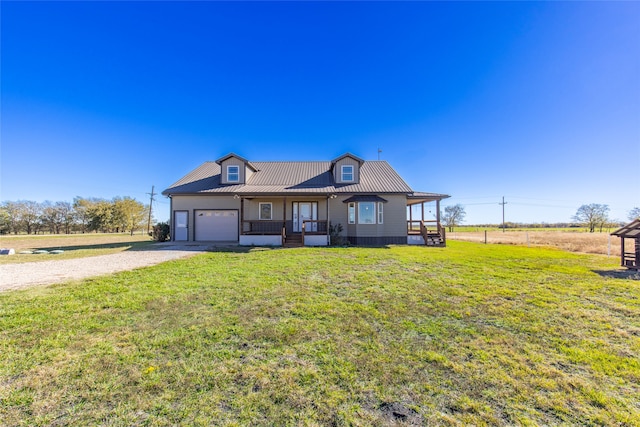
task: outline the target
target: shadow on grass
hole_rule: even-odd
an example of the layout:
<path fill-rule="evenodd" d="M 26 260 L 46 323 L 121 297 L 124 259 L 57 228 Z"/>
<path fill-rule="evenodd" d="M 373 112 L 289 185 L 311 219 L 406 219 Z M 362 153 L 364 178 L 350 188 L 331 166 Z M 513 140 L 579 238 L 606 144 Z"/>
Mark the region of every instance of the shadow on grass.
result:
<path fill-rule="evenodd" d="M 591 270 L 595 273 L 603 277 L 608 278 L 623 279 L 636 280 L 640 280 L 640 272 L 638 271 L 628 269 L 626 270 Z"/>
<path fill-rule="evenodd" d="M 64 251 L 85 250 L 108 249 L 123 248 L 128 247 L 128 250 L 150 250 L 147 247 L 154 243 L 150 241 L 131 241 L 129 242 L 123 242 L 99 244 L 88 245 L 84 245 L 62 246 L 62 245 L 42 247 L 35 247 L 34 250 L 45 250 L 50 251 L 59 249 Z"/>

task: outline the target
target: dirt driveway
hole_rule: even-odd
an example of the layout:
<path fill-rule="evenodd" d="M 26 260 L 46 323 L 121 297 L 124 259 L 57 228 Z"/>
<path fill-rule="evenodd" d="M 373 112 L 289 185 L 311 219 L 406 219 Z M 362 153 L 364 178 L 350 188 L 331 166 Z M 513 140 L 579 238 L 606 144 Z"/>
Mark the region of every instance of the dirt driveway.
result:
<path fill-rule="evenodd" d="M 73 259 L 47 261 L 0 265 L 0 292 L 10 290 L 18 289 L 30 286 L 50 284 L 108 274 L 157 264 L 171 260 L 189 256 L 209 250 L 207 245 L 190 245 L 186 246 L 171 244 L 154 245 L 153 249 L 136 251 L 126 251 L 113 254 Z"/>

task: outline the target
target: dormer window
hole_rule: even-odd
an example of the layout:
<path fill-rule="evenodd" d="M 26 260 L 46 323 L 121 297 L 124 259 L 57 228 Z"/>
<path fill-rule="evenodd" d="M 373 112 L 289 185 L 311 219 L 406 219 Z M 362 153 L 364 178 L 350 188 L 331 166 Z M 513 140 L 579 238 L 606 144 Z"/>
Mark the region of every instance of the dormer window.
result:
<path fill-rule="evenodd" d="M 240 179 L 239 172 L 239 166 L 235 165 L 230 165 L 228 166 L 227 167 L 227 182 L 239 182 L 239 177 Z"/>
<path fill-rule="evenodd" d="M 354 166 L 352 165 L 343 165 L 341 168 L 341 181 L 346 182 L 353 182 L 354 180 Z"/>

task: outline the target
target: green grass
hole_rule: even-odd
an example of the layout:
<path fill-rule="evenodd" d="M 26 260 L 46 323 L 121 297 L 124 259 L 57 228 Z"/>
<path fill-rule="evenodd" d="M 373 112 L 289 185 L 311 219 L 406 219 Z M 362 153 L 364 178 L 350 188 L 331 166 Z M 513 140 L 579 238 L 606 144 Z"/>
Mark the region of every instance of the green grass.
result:
<path fill-rule="evenodd" d="M 617 260 L 547 249 L 451 242 L 448 247 L 332 248 L 277 250 L 242 250 L 210 253 L 116 275 L 67 284 L 0 294 L 0 420 L 7 425 L 309 425 L 393 425 L 397 422 L 418 425 L 640 425 L 640 280 L 613 278 Z"/>

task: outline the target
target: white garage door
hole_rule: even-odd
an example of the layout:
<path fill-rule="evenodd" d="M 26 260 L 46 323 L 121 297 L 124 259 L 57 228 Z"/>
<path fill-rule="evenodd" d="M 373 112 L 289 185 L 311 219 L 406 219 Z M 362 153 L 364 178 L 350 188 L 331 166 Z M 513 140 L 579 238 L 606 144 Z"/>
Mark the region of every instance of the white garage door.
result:
<path fill-rule="evenodd" d="M 238 241 L 238 212 L 235 210 L 195 210 L 195 241 Z"/>

